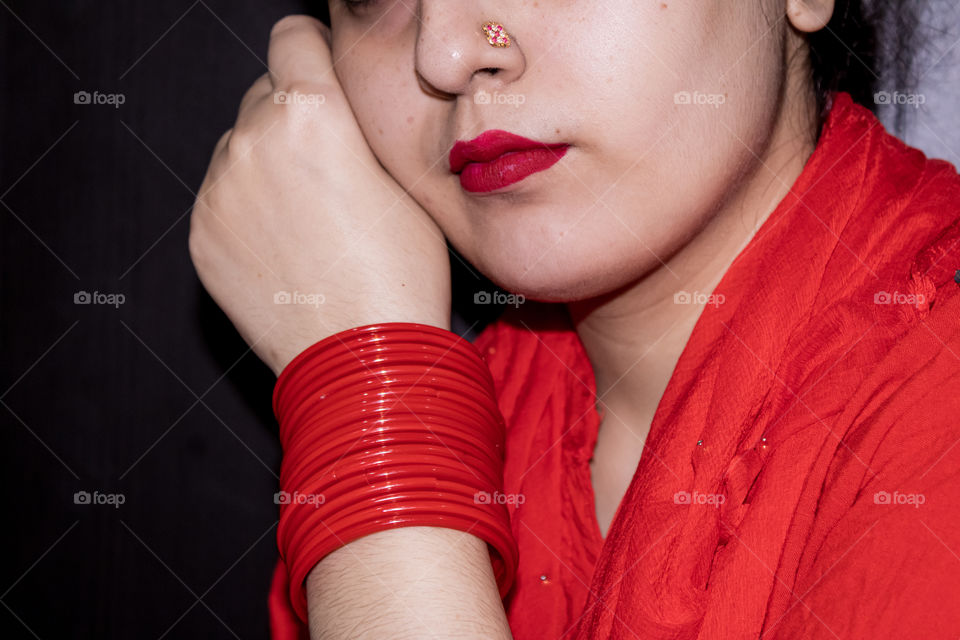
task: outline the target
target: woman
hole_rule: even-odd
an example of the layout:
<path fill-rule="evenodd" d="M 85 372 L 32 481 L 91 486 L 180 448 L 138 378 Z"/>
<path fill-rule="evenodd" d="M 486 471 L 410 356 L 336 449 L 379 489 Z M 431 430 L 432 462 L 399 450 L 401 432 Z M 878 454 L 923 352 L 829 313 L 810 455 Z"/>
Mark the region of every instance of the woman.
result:
<path fill-rule="evenodd" d="M 489 366 L 507 431 L 502 491 L 520 558 L 509 592 L 502 601 L 484 540 L 463 530 L 411 525 L 350 540 L 315 564 L 305 582 L 310 637 L 646 638 L 955 637 L 960 631 L 960 531 L 956 525 L 960 359 L 960 293 L 953 274 L 960 268 L 960 181 L 953 167 L 902 145 L 843 89 L 870 98 L 870 42 L 857 1 L 785 0 L 667 2 L 452 3 L 435 0 L 330 0 L 331 28 L 305 16 L 285 18 L 272 29 L 268 73 L 256 82 L 242 101 L 236 126 L 219 141 L 192 218 L 190 251 L 205 286 L 258 355 L 279 375 L 311 346 L 363 325 L 398 321 L 449 330 L 449 268 L 444 239 L 499 286 L 528 299 L 483 332 L 476 344 Z M 303 612 L 289 603 L 302 589 L 280 563 L 270 599 L 274 638 L 307 637 Z M 322 304 L 273 304 L 289 291 L 323 300 Z"/>

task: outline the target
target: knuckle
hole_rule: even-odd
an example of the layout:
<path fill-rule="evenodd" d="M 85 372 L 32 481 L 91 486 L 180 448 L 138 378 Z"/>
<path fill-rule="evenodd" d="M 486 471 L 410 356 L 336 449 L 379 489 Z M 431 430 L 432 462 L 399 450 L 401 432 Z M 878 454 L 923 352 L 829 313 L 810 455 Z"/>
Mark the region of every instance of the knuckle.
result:
<path fill-rule="evenodd" d="M 309 117 L 317 118 L 324 114 L 329 114 L 325 117 L 341 117 L 343 99 L 338 86 L 326 80 L 308 79 L 299 78 L 293 80 L 282 89 L 274 92 L 272 102 L 281 107 L 283 111 L 296 118 Z"/>
<path fill-rule="evenodd" d="M 229 136 L 225 142 L 225 148 L 231 158 L 240 158 L 249 156 L 255 148 L 258 137 L 256 133 L 247 128 L 236 128 L 231 131 Z"/>
<path fill-rule="evenodd" d="M 325 105 L 331 91 L 329 85 L 312 80 L 297 78 L 286 84 L 285 90 L 276 92 L 274 102 L 301 109 Z"/>
<path fill-rule="evenodd" d="M 215 156 L 225 148 L 226 148 L 233 133 L 233 129 L 231 128 L 224 132 L 218 140 L 214 148 L 214 154 Z"/>
<path fill-rule="evenodd" d="M 210 206 L 206 201 L 207 196 L 201 194 L 196 201 L 190 216 L 187 238 L 187 245 L 188 253 L 194 268 L 201 276 L 210 270 L 214 254 L 219 243 L 217 236 L 217 226 L 210 217 L 212 210 Z"/>
<path fill-rule="evenodd" d="M 292 94 L 304 94 L 309 95 L 315 93 L 319 88 L 317 83 L 303 78 L 297 77 L 286 82 L 284 86 L 287 93 Z M 303 100 L 291 101 L 292 104 L 302 104 Z"/>

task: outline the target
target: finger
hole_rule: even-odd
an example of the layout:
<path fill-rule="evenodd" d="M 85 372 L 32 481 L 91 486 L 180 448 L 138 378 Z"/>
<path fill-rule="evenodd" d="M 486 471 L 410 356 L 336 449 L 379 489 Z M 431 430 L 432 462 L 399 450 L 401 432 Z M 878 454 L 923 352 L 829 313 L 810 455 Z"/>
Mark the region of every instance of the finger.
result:
<path fill-rule="evenodd" d="M 333 76 L 331 51 L 329 43 L 329 28 L 317 19 L 304 15 L 291 15 L 282 19 L 275 24 L 271 32 L 268 54 L 268 66 L 274 89 L 278 91 L 297 86 L 301 83 L 330 82 Z"/>

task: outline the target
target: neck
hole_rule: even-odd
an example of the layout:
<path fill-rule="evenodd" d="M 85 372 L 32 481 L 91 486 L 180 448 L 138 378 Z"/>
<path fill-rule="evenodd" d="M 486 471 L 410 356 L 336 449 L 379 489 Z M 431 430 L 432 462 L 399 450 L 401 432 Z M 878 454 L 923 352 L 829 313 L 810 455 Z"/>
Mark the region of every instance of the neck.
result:
<path fill-rule="evenodd" d="M 735 258 L 746 246 L 792 186 L 813 150 L 816 116 L 813 103 L 793 107 L 790 112 L 784 107 L 764 152 L 741 182 L 743 186 L 731 195 L 701 231 L 666 262 L 640 279 L 602 296 L 568 304 L 571 318 L 593 367 L 596 384 L 598 408 L 605 412 L 604 425 L 613 420 L 630 430 L 630 442 L 643 444 L 656 409 L 695 325 L 706 304 L 714 302 L 709 297 Z M 699 293 L 689 303 L 677 304 L 674 296 L 680 292 Z"/>

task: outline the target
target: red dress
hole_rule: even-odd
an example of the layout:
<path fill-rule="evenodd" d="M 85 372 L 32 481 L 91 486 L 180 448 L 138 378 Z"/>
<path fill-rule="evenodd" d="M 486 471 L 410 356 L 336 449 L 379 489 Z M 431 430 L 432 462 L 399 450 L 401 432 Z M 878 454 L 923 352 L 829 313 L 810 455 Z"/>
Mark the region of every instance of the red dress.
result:
<path fill-rule="evenodd" d="M 504 493 L 524 495 L 523 504 L 511 508 L 512 527 L 521 552 L 517 580 L 505 603 L 514 638 L 640 639 L 953 638 L 960 636 L 960 285 L 960 177 L 948 162 L 929 160 L 887 133 L 870 112 L 839 93 L 816 148 L 790 192 L 732 264 L 713 293 L 724 295 L 722 304 L 706 306 L 680 358 L 654 416 L 638 467 L 605 540 L 596 521 L 589 464 L 599 424 L 591 365 L 562 305 L 528 303 L 489 326 L 476 341 L 491 368 L 507 427 Z M 269 602 L 274 640 L 307 638 L 287 603 L 285 567 L 278 562 Z"/>

